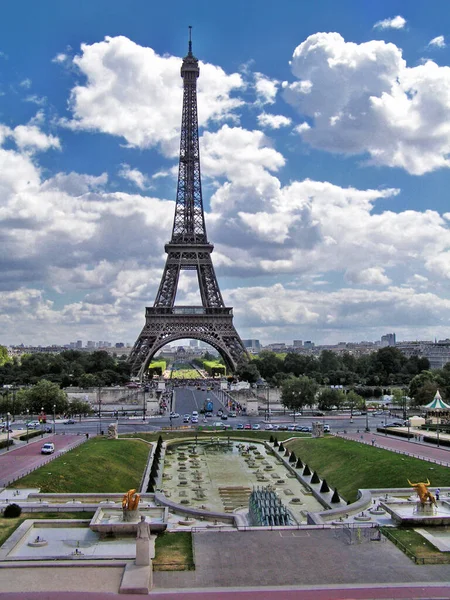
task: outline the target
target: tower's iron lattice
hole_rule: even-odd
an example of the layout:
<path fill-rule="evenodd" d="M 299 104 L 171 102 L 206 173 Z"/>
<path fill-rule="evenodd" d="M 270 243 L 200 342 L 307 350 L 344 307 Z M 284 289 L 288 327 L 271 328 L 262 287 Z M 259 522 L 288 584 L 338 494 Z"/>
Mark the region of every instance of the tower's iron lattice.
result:
<path fill-rule="evenodd" d="M 197 106 L 197 81 L 200 72 L 197 59 L 193 55 L 190 35 L 188 52 L 181 65 L 181 76 L 183 80 L 183 103 L 178 178 L 175 213 L 171 240 L 165 247 L 167 258 L 161 281 L 153 307 L 146 307 L 146 321 L 129 357 L 133 374 L 142 377 L 155 353 L 166 344 L 178 339 L 192 338 L 207 342 L 220 353 L 229 369 L 234 370 L 239 360 L 248 355 L 233 324 L 233 309 L 225 307 L 213 266 L 211 256 L 214 247 L 207 239 L 203 208 L 200 165 Z M 197 270 L 202 306 L 175 306 L 175 299 L 181 270 Z"/>

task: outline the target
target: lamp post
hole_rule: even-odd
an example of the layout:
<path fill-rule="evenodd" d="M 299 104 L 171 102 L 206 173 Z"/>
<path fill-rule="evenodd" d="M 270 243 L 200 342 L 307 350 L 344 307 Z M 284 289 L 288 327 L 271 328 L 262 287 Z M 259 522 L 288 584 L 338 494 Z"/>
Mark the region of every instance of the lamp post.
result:
<path fill-rule="evenodd" d="M 439 448 L 440 445 L 439 432 L 440 419 L 439 412 L 437 412 L 437 447 Z"/>
<path fill-rule="evenodd" d="M 146 416 L 146 404 L 145 399 L 146 385 L 144 385 L 143 390 L 143 417 L 142 419 L 144 423 Z"/>
<path fill-rule="evenodd" d="M 53 408 L 53 434 L 57 433 L 56 432 L 56 406 L 54 403 Z"/>
<path fill-rule="evenodd" d="M 7 429 L 7 451 L 9 451 L 10 434 L 10 430 L 9 425 L 11 415 L 8 411 L 7 414 L 7 421 L 6 425 Z"/>
<path fill-rule="evenodd" d="M 26 419 L 27 439 L 26 437 L 27 443 L 28 445 L 29 441 L 29 408 L 27 408 L 26 411 L 27 415 Z"/>
<path fill-rule="evenodd" d="M 101 417 L 101 387 L 99 384 L 98 389 L 98 405 L 99 423 L 99 429 L 100 435 L 102 434 Z"/>
<path fill-rule="evenodd" d="M 41 438 L 43 438 L 44 429 L 43 426 L 44 426 L 43 417 L 44 411 L 44 407 L 41 407 Z"/>
<path fill-rule="evenodd" d="M 268 386 L 266 387 L 267 397 L 267 421 L 270 421 L 270 406 L 269 402 L 270 392 L 270 386 Z"/>

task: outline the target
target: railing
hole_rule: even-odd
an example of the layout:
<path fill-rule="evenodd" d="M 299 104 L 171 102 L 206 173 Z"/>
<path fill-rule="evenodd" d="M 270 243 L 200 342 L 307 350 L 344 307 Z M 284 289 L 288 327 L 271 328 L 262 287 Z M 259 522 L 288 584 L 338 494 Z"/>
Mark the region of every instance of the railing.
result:
<path fill-rule="evenodd" d="M 233 309 L 229 307 L 220 307 L 186 306 L 162 307 L 158 306 L 156 307 L 146 307 L 146 316 L 160 315 L 163 316 L 174 315 L 178 316 L 189 315 L 197 315 L 201 316 L 206 315 L 223 315 L 228 316 L 233 314 Z"/>

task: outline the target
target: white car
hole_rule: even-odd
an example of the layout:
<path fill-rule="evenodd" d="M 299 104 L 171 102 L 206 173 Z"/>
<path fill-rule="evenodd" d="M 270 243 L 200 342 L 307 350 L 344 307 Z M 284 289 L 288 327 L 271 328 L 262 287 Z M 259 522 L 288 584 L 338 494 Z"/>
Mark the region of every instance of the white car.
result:
<path fill-rule="evenodd" d="M 41 448 L 41 454 L 51 454 L 55 452 L 55 447 L 54 443 L 45 443 Z"/>
<path fill-rule="evenodd" d="M 266 429 L 264 430 L 273 430 L 273 425 L 271 424 L 266 424 L 264 428 Z"/>
<path fill-rule="evenodd" d="M 198 417 L 198 411 L 192 411 L 192 417 Z"/>

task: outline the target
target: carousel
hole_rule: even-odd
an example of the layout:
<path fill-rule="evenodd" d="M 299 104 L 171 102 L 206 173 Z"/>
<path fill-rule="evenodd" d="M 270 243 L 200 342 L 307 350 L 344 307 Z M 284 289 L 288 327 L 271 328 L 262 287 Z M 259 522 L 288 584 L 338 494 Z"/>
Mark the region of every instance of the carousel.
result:
<path fill-rule="evenodd" d="M 450 423 L 450 405 L 444 402 L 438 389 L 432 401 L 424 407 L 426 414 L 426 418 L 428 423 L 439 424 L 445 424 Z"/>

